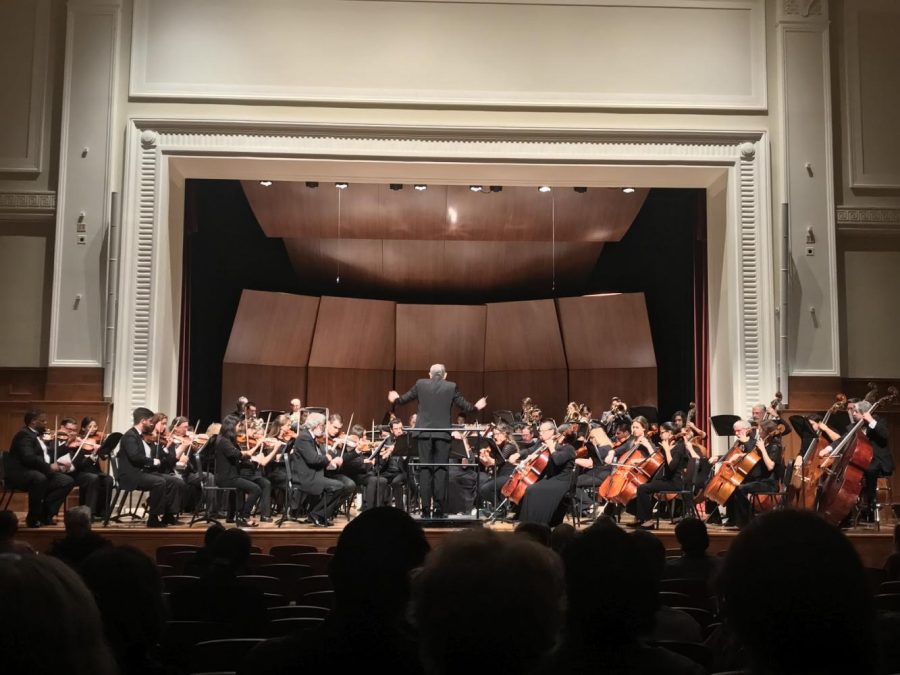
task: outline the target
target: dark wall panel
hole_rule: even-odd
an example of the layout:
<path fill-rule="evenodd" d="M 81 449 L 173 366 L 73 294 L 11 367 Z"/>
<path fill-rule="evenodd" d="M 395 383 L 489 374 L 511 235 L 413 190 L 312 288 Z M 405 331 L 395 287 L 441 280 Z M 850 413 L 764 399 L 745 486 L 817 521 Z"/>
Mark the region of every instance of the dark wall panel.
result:
<path fill-rule="evenodd" d="M 569 371 L 569 392 L 571 400 L 588 404 L 597 418 L 603 410 L 609 409 L 612 396 L 617 396 L 629 405 L 644 405 L 657 406 L 657 368 L 638 368 L 575 370 Z"/>
<path fill-rule="evenodd" d="M 223 415 L 235 409 L 237 398 L 243 395 L 252 400 L 260 410 L 290 410 L 289 401 L 296 397 L 306 403 L 307 375 L 307 367 L 275 366 L 254 364 L 224 363 L 223 368 L 221 411 Z"/>
<path fill-rule="evenodd" d="M 392 370 L 375 370 L 310 367 L 308 373 L 308 383 L 306 404 L 312 406 L 326 406 L 342 415 L 346 429 L 352 413 L 354 417 L 354 423 L 358 422 L 368 428 L 373 422 L 380 425 L 390 406 L 386 396 L 393 387 L 394 374 Z"/>
<path fill-rule="evenodd" d="M 494 371 L 484 373 L 485 393 L 488 397 L 486 411 L 503 410 L 521 411 L 521 401 L 528 395 L 543 412 L 545 417 L 552 417 L 559 421 L 564 417 L 568 400 L 567 373 L 565 369 L 544 370 Z"/>

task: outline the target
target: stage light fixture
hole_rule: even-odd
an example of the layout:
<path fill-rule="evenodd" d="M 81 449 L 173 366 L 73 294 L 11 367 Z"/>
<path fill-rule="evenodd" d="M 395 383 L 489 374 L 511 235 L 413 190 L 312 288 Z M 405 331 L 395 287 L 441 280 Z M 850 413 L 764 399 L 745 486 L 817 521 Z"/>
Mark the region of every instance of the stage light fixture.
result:
<path fill-rule="evenodd" d="M 495 193 L 501 192 L 503 188 L 502 187 L 502 186 L 501 186 L 494 185 L 490 186 L 490 192 Z"/>
<path fill-rule="evenodd" d="M 394 191 L 398 191 L 403 189 L 403 185 L 401 184 L 389 184 L 389 186 L 390 190 Z"/>
<path fill-rule="evenodd" d="M 478 185 L 470 185 L 469 187 L 470 191 L 475 192 L 482 192 L 483 188 L 482 186 Z"/>
<path fill-rule="evenodd" d="M 310 189 L 318 188 L 319 184 L 317 181 L 306 181 L 305 184 L 307 188 L 312 188 Z"/>
<path fill-rule="evenodd" d="M 416 184 L 413 188 L 417 191 L 423 191 L 427 190 L 427 185 L 421 184 Z"/>
<path fill-rule="evenodd" d="M 270 187 L 273 183 L 272 181 L 268 180 L 262 180 L 264 181 L 259 181 L 260 185 L 264 187 Z"/>
<path fill-rule="evenodd" d="M 630 194 L 635 192 L 635 190 L 636 189 L 628 187 L 630 188 L 623 188 L 623 193 Z"/>
<path fill-rule="evenodd" d="M 573 190 L 577 193 L 578 193 L 582 194 L 587 192 L 587 187 L 579 186 L 581 187 L 574 187 Z"/>
<path fill-rule="evenodd" d="M 335 185 L 336 188 L 341 190 L 345 189 L 350 185 L 346 182 L 336 182 Z"/>
<path fill-rule="evenodd" d="M 545 186 L 540 186 L 537 190 L 542 193 L 547 193 L 551 192 L 551 187 L 549 186 L 543 185 Z"/>

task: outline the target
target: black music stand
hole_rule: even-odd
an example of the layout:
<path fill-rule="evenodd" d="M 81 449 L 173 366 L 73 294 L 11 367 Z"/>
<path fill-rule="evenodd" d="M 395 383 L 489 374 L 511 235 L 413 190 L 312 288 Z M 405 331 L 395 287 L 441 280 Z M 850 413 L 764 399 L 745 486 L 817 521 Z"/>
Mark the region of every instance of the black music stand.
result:
<path fill-rule="evenodd" d="M 731 414 L 722 414 L 709 417 L 711 425 L 717 436 L 728 438 L 728 447 L 731 448 L 731 437 L 734 435 L 733 430 L 734 424 L 741 419 L 739 416 Z"/>

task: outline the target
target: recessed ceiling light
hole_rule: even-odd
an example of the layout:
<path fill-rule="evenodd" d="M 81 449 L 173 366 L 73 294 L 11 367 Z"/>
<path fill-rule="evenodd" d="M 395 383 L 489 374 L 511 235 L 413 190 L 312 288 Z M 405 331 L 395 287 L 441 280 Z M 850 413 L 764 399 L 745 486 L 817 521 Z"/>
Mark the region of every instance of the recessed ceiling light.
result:
<path fill-rule="evenodd" d="M 576 193 L 580 193 L 582 194 L 587 192 L 587 187 L 574 187 L 573 189 Z"/>
<path fill-rule="evenodd" d="M 551 192 L 551 187 L 549 186 L 543 185 L 545 186 L 541 186 L 537 189 L 542 193 L 546 193 Z"/>
<path fill-rule="evenodd" d="M 319 184 L 317 181 L 306 181 L 305 184 L 307 188 L 318 188 Z"/>
<path fill-rule="evenodd" d="M 273 183 L 273 182 L 269 180 L 262 180 L 264 181 L 259 181 L 260 185 L 266 187 L 270 187 Z"/>
<path fill-rule="evenodd" d="M 627 194 L 630 194 L 635 192 L 635 190 L 636 189 L 628 187 L 630 188 L 623 188 L 623 192 Z"/>
<path fill-rule="evenodd" d="M 491 187 L 490 185 L 490 192 L 495 193 L 501 192 L 503 188 L 500 186 L 496 185 L 492 185 Z"/>
<path fill-rule="evenodd" d="M 389 186 L 390 190 L 394 191 L 398 191 L 403 189 L 403 185 L 401 184 L 389 184 Z"/>
<path fill-rule="evenodd" d="M 472 192 L 480 192 L 483 190 L 482 186 L 478 185 L 470 185 L 469 188 Z"/>
<path fill-rule="evenodd" d="M 342 190 L 348 188 L 349 184 L 345 182 L 335 182 L 335 187 Z"/>
<path fill-rule="evenodd" d="M 422 184 L 418 184 L 414 186 L 414 189 L 418 191 L 423 191 L 427 190 L 427 185 Z"/>

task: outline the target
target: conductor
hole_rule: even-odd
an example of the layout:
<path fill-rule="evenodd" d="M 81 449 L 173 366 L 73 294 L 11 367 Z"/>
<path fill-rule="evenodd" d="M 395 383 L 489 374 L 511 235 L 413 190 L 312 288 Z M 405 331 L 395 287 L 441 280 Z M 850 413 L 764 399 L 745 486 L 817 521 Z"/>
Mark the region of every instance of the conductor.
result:
<path fill-rule="evenodd" d="M 388 398 L 390 402 L 403 404 L 414 400 L 418 400 L 418 429 L 448 429 L 451 425 L 451 409 L 453 405 L 466 412 L 485 409 L 486 400 L 484 396 L 473 405 L 463 397 L 455 383 L 447 380 L 447 372 L 444 364 L 435 364 L 430 367 L 428 379 L 419 379 L 411 389 L 401 396 L 395 391 L 389 391 Z M 423 518 L 444 518 L 448 484 L 448 470 L 446 466 L 422 466 L 420 477 L 420 493 Z M 420 431 L 417 439 L 420 462 L 427 464 L 449 464 L 451 441 L 450 431 Z M 432 497 L 435 503 L 432 511 Z"/>

